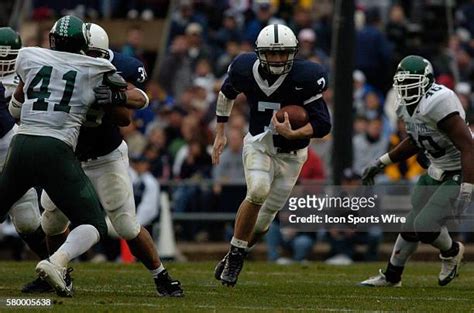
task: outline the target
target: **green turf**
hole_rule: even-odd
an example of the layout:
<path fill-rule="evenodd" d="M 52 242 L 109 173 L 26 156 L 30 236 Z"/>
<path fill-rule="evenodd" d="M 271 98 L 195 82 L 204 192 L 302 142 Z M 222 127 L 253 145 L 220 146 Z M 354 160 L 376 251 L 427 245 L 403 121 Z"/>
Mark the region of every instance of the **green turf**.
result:
<path fill-rule="evenodd" d="M 173 276 L 181 280 L 186 292 L 185 298 L 155 298 L 154 286 L 148 273 L 138 264 L 131 265 L 75 263 L 73 273 L 76 293 L 74 298 L 59 298 L 52 294 L 42 295 L 55 301 L 54 310 L 68 312 L 217 312 L 397 312 L 401 311 L 422 312 L 474 312 L 474 265 L 465 265 L 462 269 L 461 276 L 446 287 L 437 287 L 437 274 L 439 270 L 439 263 L 411 263 L 406 270 L 402 288 L 379 289 L 355 286 L 357 282 L 375 274 L 384 264 L 378 263 L 360 264 L 338 267 L 315 263 L 305 266 L 300 265 L 282 266 L 265 263 L 247 262 L 236 288 L 225 288 L 213 279 L 213 263 L 168 264 L 168 268 Z M 7 298 L 25 297 L 19 291 L 22 285 L 34 277 L 34 263 L 26 262 L 21 263 L 3 262 L 0 265 L 0 297 L 3 301 Z M 0 311 L 8 310 L 3 306 Z M 28 296 L 35 299 L 40 296 Z"/>

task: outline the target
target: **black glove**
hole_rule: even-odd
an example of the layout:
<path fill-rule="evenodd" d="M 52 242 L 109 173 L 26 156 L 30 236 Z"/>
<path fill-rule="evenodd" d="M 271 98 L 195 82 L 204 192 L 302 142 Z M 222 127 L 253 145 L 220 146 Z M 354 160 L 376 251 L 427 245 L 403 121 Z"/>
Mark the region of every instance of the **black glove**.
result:
<path fill-rule="evenodd" d="M 94 91 L 97 103 L 102 106 L 107 105 L 119 106 L 127 104 L 127 96 L 125 91 L 113 89 L 109 87 L 104 85 L 99 86 L 94 88 Z"/>
<path fill-rule="evenodd" d="M 472 197 L 472 193 L 474 186 L 473 184 L 467 183 L 461 183 L 460 190 L 458 195 L 456 199 L 452 199 L 451 201 L 453 212 L 453 216 L 457 222 L 460 222 L 462 217 L 465 212 L 469 207 L 471 203 Z"/>
<path fill-rule="evenodd" d="M 381 159 L 378 159 L 370 165 L 364 169 L 364 171 L 362 175 L 362 181 L 363 185 L 374 185 L 374 177 L 379 173 L 385 168 L 385 165 L 379 160 Z"/>

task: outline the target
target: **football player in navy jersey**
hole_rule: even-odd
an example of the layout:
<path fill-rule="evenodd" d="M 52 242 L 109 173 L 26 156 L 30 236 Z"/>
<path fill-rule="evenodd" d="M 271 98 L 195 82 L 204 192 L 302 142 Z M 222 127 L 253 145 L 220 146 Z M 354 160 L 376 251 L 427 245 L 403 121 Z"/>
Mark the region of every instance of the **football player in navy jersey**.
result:
<path fill-rule="evenodd" d="M 330 116 L 322 94 L 326 89 L 328 81 L 326 71 L 318 64 L 303 60 L 294 59 L 298 49 L 298 42 L 292 30 L 284 25 L 275 24 L 264 27 L 256 40 L 256 52 L 241 54 L 230 65 L 227 78 L 224 82 L 218 97 L 216 112 L 217 118 L 216 135 L 212 153 L 213 163 L 217 164 L 226 142 L 225 125 L 230 115 L 234 100 L 239 93 L 244 93 L 250 107 L 250 119 L 249 132 L 244 139 L 243 160 L 248 193 L 240 206 L 236 218 L 234 232 L 229 251 L 216 267 L 214 276 L 226 286 L 235 286 L 248 250 L 268 229 L 277 212 L 281 209 L 287 200 L 297 180 L 302 166 L 307 158 L 307 148 L 311 138 L 321 138 L 329 133 L 331 126 Z M 292 130 L 287 113 L 283 122 L 279 123 L 273 114 L 285 105 L 301 105 L 309 114 L 309 123 L 298 129 Z"/>
<path fill-rule="evenodd" d="M 127 90 L 113 90 L 105 85 L 94 88 L 97 103 L 91 107 L 87 115 L 87 120 L 81 130 L 75 154 L 82 163 L 82 168 L 91 181 L 108 216 L 107 222 L 109 230 L 114 229 L 120 237 L 126 240 L 132 252 L 145 266 L 151 272 L 159 296 L 166 296 L 179 297 L 184 295 L 180 282 L 171 278 L 161 262 L 153 241 L 148 231 L 137 222 L 133 191 L 133 187 L 128 173 L 129 162 L 127 145 L 121 136 L 119 126 L 125 126 L 129 124 L 131 119 L 129 109 L 140 109 L 146 107 L 149 101 L 146 93 L 135 86 L 142 86 L 147 77 L 143 64 L 137 59 L 113 52 L 109 48 L 108 36 L 104 29 L 97 24 L 87 23 L 90 34 L 90 42 L 87 54 L 94 57 L 107 58 L 117 68 L 117 72 L 128 82 Z M 48 243 L 53 251 L 61 244 L 67 235 L 69 222 L 66 217 L 51 200 L 47 194 L 43 192 L 41 202 L 45 210 L 42 217 L 42 225 L 45 232 L 48 236 Z M 31 292 L 38 291 L 43 287 L 47 288 L 43 282 L 37 280 L 29 285 Z M 101 107 L 111 105 L 115 108 L 109 113 L 104 113 Z"/>

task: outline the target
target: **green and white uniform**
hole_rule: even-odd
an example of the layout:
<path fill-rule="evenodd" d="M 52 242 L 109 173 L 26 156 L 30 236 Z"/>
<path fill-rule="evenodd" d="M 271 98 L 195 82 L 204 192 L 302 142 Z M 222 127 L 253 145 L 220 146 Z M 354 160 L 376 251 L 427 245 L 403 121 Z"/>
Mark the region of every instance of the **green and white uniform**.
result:
<path fill-rule="evenodd" d="M 21 49 L 17 59 L 17 73 L 25 84 L 25 100 L 21 113 L 21 124 L 18 131 L 19 134 L 53 137 L 62 141 L 75 148 L 79 134 L 80 128 L 85 119 L 90 106 L 95 100 L 93 88 L 99 85 L 102 81 L 104 73 L 116 70 L 108 60 L 35 47 Z"/>
<path fill-rule="evenodd" d="M 24 84 L 23 90 L 25 98 L 21 111 L 20 126 L 18 132 L 13 138 L 2 175 L 0 177 L 0 220 L 5 217 L 10 207 L 31 187 L 38 186 L 44 189 L 59 207 L 63 208 L 65 214 L 74 225 L 89 224 L 94 226 L 102 236 L 106 234 L 107 228 L 98 198 L 91 183 L 84 173 L 74 154 L 80 127 L 85 120 L 88 109 L 95 100 L 93 89 L 102 82 L 104 73 L 116 70 L 109 61 L 71 53 L 56 51 L 36 47 L 20 49 L 16 65 L 16 72 Z"/>
<path fill-rule="evenodd" d="M 397 110 L 398 116 L 405 122 L 407 131 L 417 145 L 424 150 L 431 163 L 427 173 L 434 179 L 440 180 L 445 171 L 453 171 L 461 169 L 460 153 L 446 134 L 438 129 L 438 124 L 446 118 L 454 114 L 458 114 L 465 120 L 465 112 L 459 100 L 453 91 L 442 85 L 433 83 L 431 87 L 426 93 L 420 101 L 411 117 L 406 106 L 400 105 Z"/>
<path fill-rule="evenodd" d="M 431 163 L 426 174 L 422 175 L 418 181 L 412 195 L 413 210 L 407 215 L 407 223 L 403 226 L 404 232 L 437 232 L 451 214 L 451 199 L 455 199 L 459 191 L 459 184 L 461 180 L 461 156 L 460 152 L 446 134 L 438 128 L 439 123 L 454 114 L 458 114 L 461 118 L 465 119 L 465 112 L 459 100 L 453 91 L 441 85 L 433 83 L 417 105 L 412 115 L 407 111 L 407 106 L 401 105 L 397 108 L 397 114 L 405 122 L 407 131 L 417 146 L 424 150 Z"/>

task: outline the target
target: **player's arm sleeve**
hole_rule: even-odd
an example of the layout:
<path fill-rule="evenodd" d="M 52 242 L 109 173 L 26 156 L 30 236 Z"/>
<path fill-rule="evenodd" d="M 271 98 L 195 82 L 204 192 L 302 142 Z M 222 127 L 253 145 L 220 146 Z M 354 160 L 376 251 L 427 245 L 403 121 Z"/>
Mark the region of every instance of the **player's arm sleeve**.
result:
<path fill-rule="evenodd" d="M 230 64 L 228 72 L 228 76 L 225 80 L 222 86 L 217 99 L 216 111 L 217 121 L 219 123 L 223 123 L 227 122 L 232 110 L 233 104 L 235 99 L 240 92 L 236 86 L 236 81 L 235 76 L 237 75 L 233 66 L 233 64 Z"/>
<path fill-rule="evenodd" d="M 15 71 L 19 78 L 24 82 L 25 80 L 24 75 L 25 77 L 24 67 L 25 69 L 24 62 L 24 56 L 25 50 L 21 49 L 20 48 L 15 64 Z"/>
<path fill-rule="evenodd" d="M 144 64 L 140 62 L 137 62 L 134 73 L 132 77 L 132 79 L 131 83 L 136 87 L 142 90 L 146 89 L 145 88 L 145 82 L 147 81 L 148 77 Z"/>
<path fill-rule="evenodd" d="M 320 97 L 316 97 L 313 101 L 310 102 L 305 105 L 305 109 L 307 110 L 309 118 L 309 122 L 313 129 L 313 138 L 321 138 L 325 136 L 330 133 L 331 127 L 331 120 L 329 111 L 325 102 L 321 95 Z"/>

